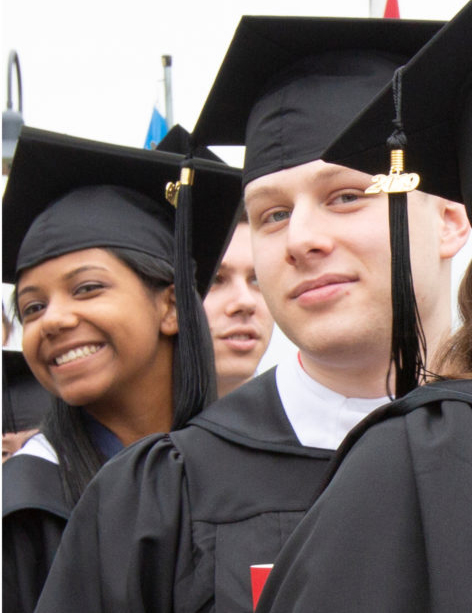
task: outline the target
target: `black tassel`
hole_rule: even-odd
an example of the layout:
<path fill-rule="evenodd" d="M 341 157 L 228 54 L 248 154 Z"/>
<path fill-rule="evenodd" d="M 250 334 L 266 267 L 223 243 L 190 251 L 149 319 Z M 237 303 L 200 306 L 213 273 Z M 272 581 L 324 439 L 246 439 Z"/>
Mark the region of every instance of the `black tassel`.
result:
<path fill-rule="evenodd" d="M 410 260 L 407 203 L 407 193 L 391 193 L 389 198 L 390 241 L 391 253 L 392 321 L 391 367 L 395 367 L 395 395 L 397 399 L 417 387 L 425 370 L 424 361 L 426 357 L 426 344 L 414 290 Z"/>
<path fill-rule="evenodd" d="M 192 257 L 192 186 L 194 170 L 192 160 L 188 159 L 183 164 L 177 204 L 175 224 L 175 288 L 178 311 L 178 323 L 179 327 L 178 340 L 178 354 L 180 376 L 179 397 L 174 414 L 173 429 L 182 428 L 191 417 L 197 413 L 217 395 L 212 394 L 216 388 L 211 349 L 211 338 L 204 325 L 203 309 L 196 288 L 194 263 Z"/>
<path fill-rule="evenodd" d="M 392 366 L 395 370 L 395 397 L 399 398 L 418 386 L 425 372 L 426 342 L 414 291 L 410 259 L 408 214 L 407 191 L 389 193 L 389 211 L 391 262 L 392 320 L 391 359 L 387 382 L 389 383 Z M 395 130 L 387 142 L 391 150 L 405 150 L 407 141 L 401 120 L 401 68 L 395 74 L 393 85 L 394 101 L 397 115 L 394 121 Z M 391 397 L 390 388 L 388 383 L 388 390 Z"/>

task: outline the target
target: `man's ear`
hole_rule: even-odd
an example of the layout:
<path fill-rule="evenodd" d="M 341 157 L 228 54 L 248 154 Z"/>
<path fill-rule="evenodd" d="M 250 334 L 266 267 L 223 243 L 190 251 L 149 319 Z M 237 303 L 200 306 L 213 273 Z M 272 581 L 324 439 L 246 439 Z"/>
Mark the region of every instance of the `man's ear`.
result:
<path fill-rule="evenodd" d="M 166 288 L 159 296 L 160 300 L 161 314 L 160 332 L 168 336 L 172 336 L 178 333 L 178 323 L 177 310 L 174 285 L 172 284 Z"/>
<path fill-rule="evenodd" d="M 467 215 L 465 206 L 463 204 L 443 199 L 441 204 L 442 224 L 440 254 L 443 259 L 451 258 L 457 254 L 467 241 L 471 228 Z"/>

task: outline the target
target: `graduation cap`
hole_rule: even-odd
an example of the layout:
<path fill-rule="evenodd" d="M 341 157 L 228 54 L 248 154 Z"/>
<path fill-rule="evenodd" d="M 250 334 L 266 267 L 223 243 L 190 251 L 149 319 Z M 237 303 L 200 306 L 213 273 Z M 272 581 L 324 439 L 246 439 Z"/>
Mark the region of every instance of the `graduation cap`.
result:
<path fill-rule="evenodd" d="M 143 204 L 147 197 L 154 202 L 142 206 L 160 221 L 155 227 L 166 226 L 173 232 L 176 209 L 165 199 L 166 182 L 178 180 L 183 155 L 112 145 L 31 128 L 23 127 L 3 200 L 3 281 L 15 283 L 17 259 L 21 243 L 34 220 L 51 204 L 72 191 L 93 186 L 112 186 L 140 192 Z M 193 260 L 196 264 L 197 289 L 202 296 L 207 292 L 235 222 L 235 211 L 240 199 L 241 189 L 241 171 L 221 163 L 196 159 L 195 205 L 194 220 L 191 236 Z M 102 228 L 92 219 L 83 221 L 82 228 L 71 225 L 71 234 L 65 238 L 63 246 L 51 247 L 43 245 L 43 259 L 48 258 L 48 250 L 72 251 L 99 244 L 106 239 Z M 110 232 L 122 233 L 122 237 L 110 239 L 116 247 L 121 240 L 122 247 L 143 250 L 145 245 L 152 249 L 151 227 L 141 229 L 141 237 L 137 228 L 130 229 L 134 218 L 116 220 L 116 212 L 110 207 Z M 51 241 L 59 243 L 61 228 L 57 227 L 56 235 Z M 80 209 L 88 205 L 83 202 L 81 206 L 76 208 L 80 218 Z M 102 207 L 105 218 L 107 213 L 106 208 Z"/>
<path fill-rule="evenodd" d="M 43 417 L 52 408 L 53 398 L 37 381 L 26 363 L 22 352 L 10 350 L 2 350 L 2 380 L 3 384 L 2 395 L 2 433 L 16 432 L 38 428 Z"/>
<path fill-rule="evenodd" d="M 377 187 L 383 182 L 382 191 L 388 192 L 392 181 L 404 181 L 407 185 L 415 174 L 420 180 L 419 188 L 423 191 L 465 204 L 472 224 L 472 3 L 470 2 L 448 23 L 404 66 L 397 72 L 388 87 L 347 129 L 322 156 L 325 161 L 348 166 L 376 176 Z M 409 190 L 389 192 L 390 216 L 390 237 L 392 256 L 392 301 L 393 307 L 392 360 L 396 368 L 396 384 L 397 396 L 405 393 L 416 385 L 424 370 L 422 356 L 426 351 L 425 342 L 414 294 L 410 263 L 406 195 Z M 392 163 L 390 175 L 382 174 L 387 170 L 389 151 L 392 147 L 404 151 L 406 168 L 415 173 L 404 173 Z"/>
<path fill-rule="evenodd" d="M 395 71 L 421 49 L 443 26 L 445 22 L 408 20 L 289 17 L 263 17 L 245 16 L 241 20 L 197 123 L 192 138 L 194 142 L 215 145 L 246 144 L 246 154 L 243 175 L 243 185 L 258 177 L 325 157 L 325 153 L 340 134 L 348 127 L 370 102 L 376 99 L 389 84 Z"/>
<path fill-rule="evenodd" d="M 407 140 L 405 148 L 406 165 L 421 176 L 420 189 L 425 192 L 467 204 L 469 218 L 472 222 L 472 34 L 472 3 L 468 2 L 463 9 L 432 38 L 401 70 L 401 120 Z M 389 149 L 387 142 L 392 132 L 392 121 L 395 117 L 394 88 L 398 88 L 398 83 L 392 80 L 379 98 L 370 104 L 354 122 L 338 138 L 323 155 L 323 160 L 351 167 L 373 175 L 386 171 L 389 162 Z"/>
<path fill-rule="evenodd" d="M 244 16 L 241 20 L 192 134 L 193 144 L 218 145 L 247 145 L 242 184 L 263 175 L 320 158 L 327 147 L 338 135 L 389 82 L 395 69 L 403 64 L 423 46 L 444 23 L 431 21 L 342 18 Z"/>
<path fill-rule="evenodd" d="M 181 385 L 189 387 L 188 412 L 201 408 L 201 399 L 205 396 L 211 368 L 204 353 L 198 314 L 200 310 L 195 290 L 203 297 L 209 288 L 236 223 L 241 190 L 241 171 L 210 160 L 194 159 L 195 194 L 193 216 L 182 231 L 173 207 L 165 198 L 167 182 L 177 181 L 184 155 L 111 145 L 30 128 L 23 128 L 13 162 L 3 201 L 4 256 L 3 280 L 13 283 L 20 271 L 53 257 L 89 247 L 121 247 L 151 254 L 173 264 L 179 325 L 179 349 L 181 372 L 186 374 Z"/>
<path fill-rule="evenodd" d="M 162 140 L 158 143 L 154 149 L 161 151 L 176 153 L 186 155 L 190 153 L 192 149 L 190 138 L 190 133 L 183 127 L 179 124 L 175 124 Z M 199 158 L 210 160 L 224 164 L 224 161 L 206 147 L 201 145 L 199 145 L 193 149 L 193 155 Z"/>

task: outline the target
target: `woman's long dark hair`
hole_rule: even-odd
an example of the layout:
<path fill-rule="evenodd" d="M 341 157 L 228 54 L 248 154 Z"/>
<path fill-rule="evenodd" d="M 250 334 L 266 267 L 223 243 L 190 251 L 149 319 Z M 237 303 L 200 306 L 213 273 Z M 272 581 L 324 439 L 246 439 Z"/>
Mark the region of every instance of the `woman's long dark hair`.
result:
<path fill-rule="evenodd" d="M 82 412 L 76 407 L 70 406 L 58 397 L 54 406 L 44 420 L 40 428 L 56 451 L 59 461 L 59 470 L 66 499 L 71 506 L 75 505 L 89 482 L 106 460 L 100 451 L 94 444 L 86 427 Z M 205 313 L 200 298 L 199 329 L 201 333 L 201 345 L 207 358 L 205 366 L 208 372 L 208 386 L 202 391 L 199 404 L 189 403 L 184 391 L 186 387 L 180 385 L 186 376 L 188 367 L 181 361 L 178 334 L 174 338 L 173 373 L 173 421 L 171 430 L 176 430 L 185 426 L 191 418 L 216 399 L 216 381 L 212 341 Z M 174 282 L 174 268 L 165 261 L 141 252 L 119 248 L 105 248 L 112 254 L 134 271 L 149 291 L 154 292 L 162 290 Z"/>

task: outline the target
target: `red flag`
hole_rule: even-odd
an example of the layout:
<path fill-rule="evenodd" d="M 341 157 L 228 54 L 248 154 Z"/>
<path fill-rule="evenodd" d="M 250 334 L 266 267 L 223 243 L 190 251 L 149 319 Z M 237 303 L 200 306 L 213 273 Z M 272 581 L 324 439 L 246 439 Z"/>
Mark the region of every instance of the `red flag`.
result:
<path fill-rule="evenodd" d="M 384 13 L 384 17 L 387 18 L 400 18 L 400 13 L 398 4 L 398 0 L 387 0 L 385 7 Z"/>
<path fill-rule="evenodd" d="M 370 8 L 370 17 L 396 18 L 400 18 L 400 12 L 399 7 L 398 0 L 370 0 L 369 4 Z"/>

